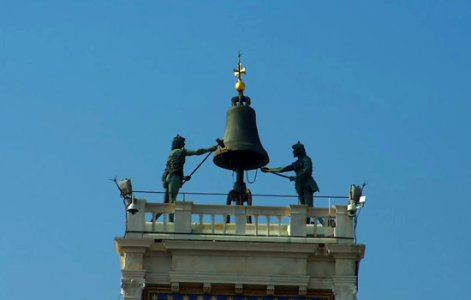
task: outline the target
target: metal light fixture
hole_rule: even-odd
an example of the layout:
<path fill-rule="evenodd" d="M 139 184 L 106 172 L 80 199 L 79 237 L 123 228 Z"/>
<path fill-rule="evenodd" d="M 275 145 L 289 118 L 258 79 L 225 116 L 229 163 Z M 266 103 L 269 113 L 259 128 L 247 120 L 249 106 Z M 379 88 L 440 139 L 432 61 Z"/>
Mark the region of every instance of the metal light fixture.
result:
<path fill-rule="evenodd" d="M 135 198 L 133 197 L 132 196 L 130 204 L 128 205 L 127 210 L 129 213 L 134 214 L 138 212 L 139 210 L 138 211 L 138 206 L 135 201 Z"/>
<path fill-rule="evenodd" d="M 121 180 L 117 183 L 117 184 L 120 191 L 122 197 L 127 200 L 132 198 L 132 192 L 133 194 L 132 187 L 131 178 L 126 178 Z"/>
<path fill-rule="evenodd" d="M 362 186 L 351 184 L 350 188 L 349 199 L 349 203 L 347 207 L 347 209 L 348 215 L 352 217 L 356 215 L 357 209 L 362 208 L 364 205 L 366 201 L 366 196 L 361 195 L 364 187 L 366 186 L 365 182 Z"/>
<path fill-rule="evenodd" d="M 127 212 L 134 214 L 138 212 L 138 206 L 133 195 L 132 183 L 130 178 L 125 178 L 119 181 L 116 181 L 116 179 L 113 180 L 116 184 L 120 192 L 121 197 L 124 199 Z"/>

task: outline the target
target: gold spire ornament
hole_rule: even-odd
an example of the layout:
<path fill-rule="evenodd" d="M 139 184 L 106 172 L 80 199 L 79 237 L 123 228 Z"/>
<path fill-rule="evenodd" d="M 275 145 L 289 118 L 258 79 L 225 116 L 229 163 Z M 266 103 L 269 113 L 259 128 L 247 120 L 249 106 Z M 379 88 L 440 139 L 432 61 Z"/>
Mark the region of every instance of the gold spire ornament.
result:
<path fill-rule="evenodd" d="M 245 67 L 242 67 L 241 60 L 241 55 L 239 51 L 238 58 L 238 65 L 237 69 L 234 69 L 234 76 L 238 76 L 238 80 L 236 84 L 235 85 L 235 89 L 242 95 L 245 89 L 245 84 L 242 79 L 242 75 L 246 75 L 246 71 Z"/>

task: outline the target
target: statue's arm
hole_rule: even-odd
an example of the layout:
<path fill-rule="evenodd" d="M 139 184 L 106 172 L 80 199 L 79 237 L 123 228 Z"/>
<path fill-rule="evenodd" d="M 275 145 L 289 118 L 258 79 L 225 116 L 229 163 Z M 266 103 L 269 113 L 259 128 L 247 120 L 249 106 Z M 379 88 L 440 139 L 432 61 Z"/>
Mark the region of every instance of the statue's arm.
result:
<path fill-rule="evenodd" d="M 206 153 L 215 151 L 217 148 L 217 146 L 212 146 L 214 147 L 206 148 L 202 148 L 194 150 L 186 149 L 185 150 L 185 155 L 188 156 L 201 155 Z"/>
<path fill-rule="evenodd" d="M 290 171 L 294 170 L 294 169 L 292 165 L 289 165 L 284 167 L 272 168 L 264 167 L 261 169 L 263 173 L 264 172 L 270 172 L 281 173 Z"/>

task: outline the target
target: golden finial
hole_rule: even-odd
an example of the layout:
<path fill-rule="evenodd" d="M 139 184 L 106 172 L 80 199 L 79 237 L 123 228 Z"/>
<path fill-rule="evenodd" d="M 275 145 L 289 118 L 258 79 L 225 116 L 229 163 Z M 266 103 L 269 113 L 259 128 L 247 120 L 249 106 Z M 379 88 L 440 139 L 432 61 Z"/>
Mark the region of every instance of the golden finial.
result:
<path fill-rule="evenodd" d="M 241 60 L 241 55 L 239 51 L 238 58 L 238 65 L 237 69 L 234 69 L 234 75 L 238 77 L 238 80 L 236 84 L 235 85 L 236 90 L 242 95 L 245 89 L 245 84 L 242 79 L 242 75 L 246 75 L 246 71 L 245 67 L 242 67 Z"/>

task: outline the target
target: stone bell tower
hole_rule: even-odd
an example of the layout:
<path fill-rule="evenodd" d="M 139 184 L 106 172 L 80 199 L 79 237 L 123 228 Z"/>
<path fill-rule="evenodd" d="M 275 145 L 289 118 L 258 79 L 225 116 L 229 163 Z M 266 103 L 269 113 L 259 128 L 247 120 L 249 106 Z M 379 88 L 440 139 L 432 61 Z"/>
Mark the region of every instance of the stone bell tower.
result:
<path fill-rule="evenodd" d="M 240 129 L 230 129 L 233 139 L 227 143 L 227 149 L 217 149 L 214 160 L 217 165 L 237 172 L 237 182 L 233 185 L 236 193 L 228 196 L 228 202 L 221 200 L 219 205 L 199 204 L 185 196 L 185 200 L 172 203 L 154 203 L 134 196 L 130 182 L 120 182 L 120 189 L 127 206 L 126 232 L 124 236 L 115 238 L 116 248 L 120 258 L 122 279 L 121 284 L 124 300 L 305 300 L 355 300 L 358 287 L 359 266 L 365 251 L 365 245 L 358 244 L 354 238 L 354 222 L 361 192 L 338 197 L 345 200 L 345 204 L 332 206 L 311 208 L 304 205 L 293 204 L 288 206 L 262 206 L 252 205 L 251 194 L 247 194 L 240 172 L 253 166 L 259 168 L 268 162 L 269 158 L 259 141 L 258 134 L 251 129 L 246 132 L 257 145 L 248 145 L 241 143 L 236 131 Z M 249 106 L 242 101 L 244 96 L 241 92 L 245 86 L 240 75 L 245 72 L 239 61 L 237 90 L 240 103 L 233 103 L 235 109 L 230 118 L 241 118 L 253 122 Z M 241 199 L 234 205 L 227 205 L 230 197 Z M 306 217 L 315 221 L 306 225 Z M 243 204 L 250 196 L 250 203 Z M 175 215 L 172 223 L 170 215 Z"/>

